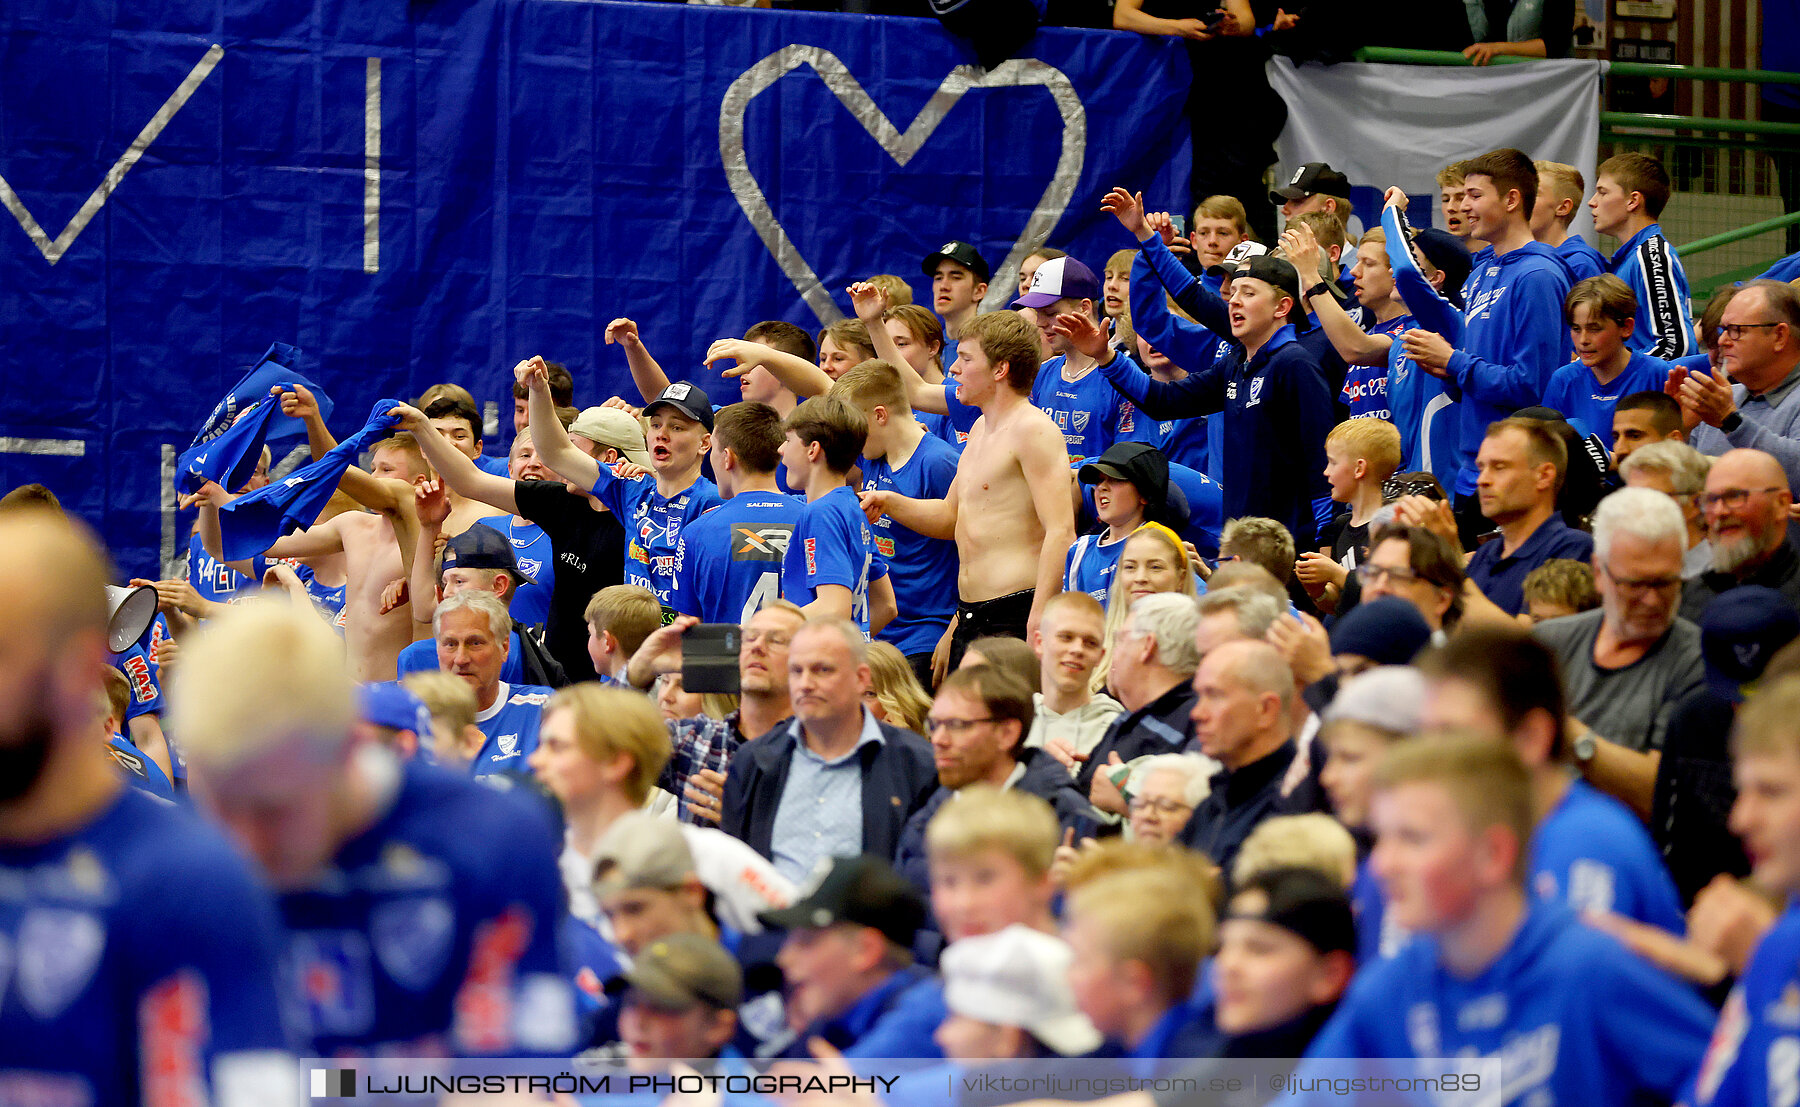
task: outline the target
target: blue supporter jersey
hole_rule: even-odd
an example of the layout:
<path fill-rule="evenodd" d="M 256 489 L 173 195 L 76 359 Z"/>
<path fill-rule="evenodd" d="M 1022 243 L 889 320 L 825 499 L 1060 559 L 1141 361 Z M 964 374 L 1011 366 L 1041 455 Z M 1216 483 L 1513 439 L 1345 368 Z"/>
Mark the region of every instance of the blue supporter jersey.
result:
<path fill-rule="evenodd" d="M 1533 890 L 1542 899 L 1561 902 L 1578 911 L 1612 912 L 1681 935 L 1686 929 L 1680 898 L 1668 870 L 1642 821 L 1619 801 L 1600 792 L 1582 780 L 1574 780 L 1557 807 L 1540 822 L 1532 837 L 1530 867 Z"/>
<path fill-rule="evenodd" d="M 1504 1063 L 1505 1103 L 1625 1107 L 1636 1102 L 1672 1102 L 1700 1061 L 1713 1014 L 1691 987 L 1627 951 L 1616 940 L 1584 925 L 1559 904 L 1530 905 L 1513 939 L 1490 965 L 1469 979 L 1457 976 L 1442 965 L 1436 939 L 1418 936 L 1391 958 L 1363 966 L 1337 1010 L 1312 1043 L 1297 1075 L 1301 1079 L 1343 1072 L 1327 1058 L 1498 1058 Z M 1327 1080 L 1305 1103 L 1342 1105 L 1343 1098 L 1326 1094 Z"/>
<path fill-rule="evenodd" d="M 926 537 L 897 524 L 885 515 L 871 525 L 876 554 L 888 563 L 898 614 L 877 636 L 908 655 L 932 652 L 949 623 L 958 602 L 959 559 L 954 541 Z M 888 490 L 913 499 L 944 499 L 957 472 L 959 453 L 942 440 L 926 436 L 898 471 L 891 468 L 887 458 L 863 459 L 863 490 Z"/>
<path fill-rule="evenodd" d="M 126 781 L 134 787 L 158 798 L 172 801 L 176 798 L 174 785 L 170 778 L 154 760 L 145 754 L 123 734 L 115 733 L 110 738 L 106 750 Z"/>
<path fill-rule="evenodd" d="M 280 899 L 289 938 L 289 990 L 309 1053 L 320 1057 L 381 1053 L 401 1056 L 562 1054 L 573 1048 L 574 1011 L 570 985 L 559 963 L 556 941 L 565 912 L 556 858 L 561 842 L 541 804 L 525 794 L 497 792 L 417 761 L 401 766 L 397 793 L 377 823 L 342 846 L 330 864 L 329 878 Z"/>
<path fill-rule="evenodd" d="M 968 432 L 959 432 L 948 416 L 934 413 L 914 411 L 913 418 L 926 429 L 927 434 L 936 438 L 950 446 L 959 454 L 966 444 Z"/>
<path fill-rule="evenodd" d="M 293 568 L 296 576 L 302 583 L 309 598 L 320 611 L 324 613 L 335 629 L 341 634 L 346 620 L 345 608 L 347 583 L 336 586 L 327 586 L 320 583 L 313 568 L 305 565 L 295 564 Z"/>
<path fill-rule="evenodd" d="M 533 579 L 533 583 L 520 585 L 510 603 L 509 612 L 515 621 L 530 626 L 542 625 L 547 620 L 553 592 L 555 555 L 548 535 L 536 524 L 517 516 L 497 515 L 477 519 L 477 525 L 486 525 L 507 537 L 520 570 Z"/>
<path fill-rule="evenodd" d="M 284 1028 L 277 984 L 282 935 L 274 903 L 237 851 L 192 813 L 125 787 L 80 828 L 47 842 L 25 846 L 0 845 L 0 949 L 5 951 L 0 1000 L 0 1104 L 211 1104 L 221 1107 L 293 1102 L 299 1076 Z"/>
<path fill-rule="evenodd" d="M 1610 270 L 1605 256 L 1578 234 L 1572 234 L 1555 248 L 1570 268 L 1572 282 L 1577 283 L 1583 280 L 1606 274 Z"/>
<path fill-rule="evenodd" d="M 1109 543 L 1103 541 L 1104 532 L 1080 535 L 1070 548 L 1066 557 L 1063 587 L 1064 592 L 1086 592 L 1105 607 L 1108 602 L 1111 584 L 1121 555 L 1129 535 Z"/>
<path fill-rule="evenodd" d="M 1675 248 L 1667 240 L 1658 224 L 1653 223 L 1636 233 L 1619 247 L 1610 260 L 1610 270 L 1630 287 L 1638 303 L 1637 324 L 1627 343 L 1631 348 L 1669 361 L 1698 351 L 1690 307 L 1691 294 L 1685 273 Z"/>
<path fill-rule="evenodd" d="M 1578 360 L 1562 367 L 1553 374 L 1542 403 L 1560 412 L 1582 435 L 1597 434 L 1605 441 L 1611 441 L 1614 409 L 1620 397 L 1639 391 L 1662 391 L 1668 374 L 1673 366 L 1668 362 L 1632 350 L 1626 368 L 1610 382 L 1602 384 L 1588 366 Z"/>
<path fill-rule="evenodd" d="M 1349 418 L 1377 418 L 1393 421 L 1387 392 L 1388 380 L 1388 366 L 1385 361 L 1380 366 L 1347 365 L 1345 380 L 1338 399 L 1348 410 Z M 1402 331 L 1414 324 L 1411 316 L 1404 313 L 1384 323 L 1374 324 L 1368 328 L 1368 334 L 1385 336 L 1397 342 Z"/>
<path fill-rule="evenodd" d="M 1489 247 L 1476 255 L 1463 290 L 1465 325 L 1461 342 L 1449 358 L 1450 394 L 1459 399 L 1459 468 L 1454 491 L 1460 495 L 1473 495 L 1476 481 L 1475 458 L 1488 426 L 1521 408 L 1540 404 L 1553 371 L 1571 360 L 1572 348 L 1562 309 L 1571 286 L 1568 267 L 1556 251 L 1533 240 L 1499 257 Z"/>
<path fill-rule="evenodd" d="M 1789 1107 L 1800 1098 L 1800 908 L 1791 903 L 1757 945 L 1743 975 L 1730 995 L 1714 1029 L 1712 1039 L 1692 1084 L 1679 1101 L 1697 1107 Z"/>
<path fill-rule="evenodd" d="M 742 491 L 686 526 L 677 544 L 674 583 L 669 606 L 676 614 L 695 616 L 708 623 L 745 623 L 757 609 L 781 597 L 781 561 L 804 506 L 801 498 L 774 492 Z"/>
<path fill-rule="evenodd" d="M 397 678 L 403 678 L 409 674 L 419 672 L 439 671 L 440 667 L 434 639 L 428 638 L 408 644 L 397 657 Z M 521 684 L 524 680 L 522 645 L 516 629 L 510 633 L 508 654 L 502 665 L 500 680 L 512 684 Z"/>
<path fill-rule="evenodd" d="M 782 565 L 781 580 L 783 598 L 803 607 L 813 602 L 820 587 L 834 584 L 849 589 L 852 596 L 851 620 L 867 635 L 869 630 L 868 586 L 874 549 L 872 533 L 857 496 L 848 486 L 839 486 L 805 505 L 786 550 Z"/>
<path fill-rule="evenodd" d="M 526 772 L 525 760 L 538 746 L 538 733 L 544 706 L 555 690 L 543 686 L 511 684 L 502 680 L 494 704 L 476 715 L 476 724 L 486 739 L 470 766 L 470 775 L 478 776 L 504 772 Z"/>
<path fill-rule="evenodd" d="M 1043 363 L 1038 372 L 1032 391 L 1031 402 L 1046 414 L 1062 433 L 1070 459 L 1076 461 L 1099 456 L 1112 444 L 1120 418 L 1119 406 L 1123 399 L 1105 376 L 1092 367 L 1077 380 L 1070 381 L 1064 378 L 1065 356 L 1056 356 Z M 1124 358 L 1135 366 L 1135 361 L 1119 351 L 1114 358 Z"/>
<path fill-rule="evenodd" d="M 476 467 L 482 472 L 503 478 L 510 479 L 509 458 L 505 455 L 491 455 L 483 454 L 473 459 Z"/>
<path fill-rule="evenodd" d="M 202 598 L 216 603 L 228 603 L 260 589 L 262 576 L 268 565 L 267 559 L 259 555 L 251 559 L 251 568 L 256 575 L 254 580 L 245 577 L 206 552 L 199 535 L 191 534 L 187 560 L 188 581 Z"/>
<path fill-rule="evenodd" d="M 670 603 L 674 586 L 676 550 L 682 528 L 722 501 L 714 482 L 698 476 L 691 486 L 666 499 L 658 493 L 655 480 L 650 475 L 627 481 L 616 477 L 603 465 L 591 493 L 619 518 L 628 539 L 625 566 L 625 581 L 651 590 L 663 606 L 666 620 L 671 617 Z"/>
<path fill-rule="evenodd" d="M 1188 523 L 1181 533 L 1183 538 L 1194 543 L 1203 556 L 1217 556 L 1221 531 L 1224 524 L 1223 491 L 1220 485 L 1209 476 L 1186 465 L 1170 461 L 1170 482 L 1181 489 L 1187 500 L 1190 514 Z"/>
<path fill-rule="evenodd" d="M 1159 449 L 1172 464 L 1179 463 L 1203 472 L 1209 464 L 1209 423 L 1213 417 L 1180 418 L 1156 420 L 1141 412 L 1132 401 L 1120 396 L 1114 442 L 1143 442 Z"/>
<path fill-rule="evenodd" d="M 1435 474 L 1446 487 L 1453 487 L 1460 469 L 1460 414 L 1444 380 L 1425 371 L 1405 355 L 1402 343 L 1396 340 L 1390 349 L 1386 392 L 1392 419 L 1402 438 L 1402 458 L 1398 472 L 1424 471 Z M 1396 284 L 1409 313 L 1404 329 L 1418 328 L 1439 334 L 1453 346 L 1461 345 L 1466 325 L 1462 311 L 1434 288 L 1418 266 L 1410 249 L 1389 251 Z M 1387 208 L 1381 218 L 1390 243 L 1406 240 L 1397 208 Z"/>
<path fill-rule="evenodd" d="M 969 435 L 975 423 L 981 416 L 981 410 L 977 407 L 963 403 L 956 395 L 956 381 L 947 377 L 943 386 L 948 414 L 945 418 L 955 437 L 954 445 L 960 450 L 966 445 Z"/>
<path fill-rule="evenodd" d="M 160 715 L 164 713 L 165 703 L 160 681 L 160 668 L 152 658 L 155 645 L 170 636 L 164 615 L 158 613 L 154 618 L 148 631 L 141 641 L 135 642 L 113 658 L 113 663 L 127 678 L 131 694 L 124 721 L 148 714 Z"/>

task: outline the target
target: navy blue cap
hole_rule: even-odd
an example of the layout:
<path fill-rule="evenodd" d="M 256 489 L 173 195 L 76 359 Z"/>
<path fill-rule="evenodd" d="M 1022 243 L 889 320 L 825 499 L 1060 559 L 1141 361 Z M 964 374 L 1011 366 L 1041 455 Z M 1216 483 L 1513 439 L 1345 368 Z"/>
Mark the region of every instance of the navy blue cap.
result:
<path fill-rule="evenodd" d="M 1734 703 L 1742 702 L 1775 653 L 1800 635 L 1800 616 L 1778 590 L 1762 586 L 1747 585 L 1731 589 L 1709 602 L 1700 619 L 1702 656 L 1707 684 L 1714 693 Z"/>
<path fill-rule="evenodd" d="M 382 682 L 361 685 L 359 695 L 361 716 L 365 722 L 398 730 L 409 731 L 420 737 L 422 744 L 429 746 L 433 734 L 431 716 L 423 702 L 412 692 L 396 682 Z"/>
<path fill-rule="evenodd" d="M 443 554 L 440 571 L 456 568 L 503 570 L 513 575 L 516 581 L 525 584 L 534 584 L 535 580 L 519 568 L 509 540 L 496 529 L 482 524 L 476 524 L 449 539 Z"/>
<path fill-rule="evenodd" d="M 1381 665 L 1407 665 L 1430 642 L 1431 632 L 1424 618 L 1412 603 L 1398 596 L 1381 596 L 1361 603 L 1338 620 L 1329 635 L 1332 655 L 1351 654 L 1367 657 Z"/>
<path fill-rule="evenodd" d="M 1463 240 L 1445 230 L 1437 228 L 1426 228 L 1416 232 L 1413 241 L 1429 263 L 1444 273 L 1440 291 L 1456 308 L 1463 308 L 1462 289 L 1472 268 L 1472 258 Z"/>
<path fill-rule="evenodd" d="M 713 408 L 709 397 L 705 391 L 690 382 L 675 382 L 666 386 L 658 396 L 643 408 L 643 415 L 647 420 L 658 407 L 669 407 L 681 414 L 703 425 L 708 432 L 713 431 L 714 421 Z"/>

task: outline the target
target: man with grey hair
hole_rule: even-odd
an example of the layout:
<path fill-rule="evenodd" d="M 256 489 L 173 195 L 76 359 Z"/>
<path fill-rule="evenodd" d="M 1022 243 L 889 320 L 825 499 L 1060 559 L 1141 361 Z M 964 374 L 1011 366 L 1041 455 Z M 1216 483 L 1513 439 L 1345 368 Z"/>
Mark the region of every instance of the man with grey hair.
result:
<path fill-rule="evenodd" d="M 475 777 L 504 773 L 527 774 L 525 759 L 536 750 L 543 708 L 553 692 L 548 686 L 512 684 L 500 679 L 510 648 L 512 621 L 503 603 L 492 593 L 472 588 L 454 593 L 438 604 L 433 616 L 433 629 L 439 667 L 469 683 L 477 698 L 476 724 L 486 740 L 469 767 Z"/>
<path fill-rule="evenodd" d="M 1195 810 L 1178 841 L 1212 858 L 1224 870 L 1230 872 L 1238 850 L 1257 824 L 1269 817 L 1308 809 L 1291 807 L 1281 788 L 1295 754 L 1293 708 L 1296 692 L 1292 670 L 1278 650 L 1262 641 L 1225 642 L 1208 652 L 1193 676 L 1192 727 L 1200 752 L 1219 761 L 1224 767 L 1212 780 L 1210 794 Z M 1316 788 L 1295 795 L 1317 796 Z"/>
<path fill-rule="evenodd" d="M 860 629 L 842 618 L 813 618 L 794 632 L 788 651 L 788 686 L 794 721 L 742 745 L 732 757 L 722 802 L 721 828 L 771 860 L 779 874 L 797 882 L 807 881 L 822 861 L 861 854 L 894 860 L 906 821 L 923 805 L 938 784 L 932 747 L 921 735 L 877 721 L 863 704 L 871 685 L 867 643 Z"/>
<path fill-rule="evenodd" d="M 1670 496 L 1682 511 L 1687 527 L 1687 547 L 1682 574 L 1684 581 L 1694 579 L 1712 567 L 1711 549 L 1700 501 L 1713 460 L 1683 442 L 1661 441 L 1641 446 L 1631 452 L 1619 466 L 1626 487 L 1650 488 Z"/>
<path fill-rule="evenodd" d="M 1755 584 L 1775 589 L 1792 605 L 1800 609 L 1800 562 L 1791 539 L 1788 512 L 1793 500 L 1788 478 L 1776 456 L 1754 449 L 1734 449 L 1717 458 L 1707 476 L 1705 490 L 1699 500 L 1706 520 L 1713 561 L 1711 569 L 1687 584 L 1682 595 L 1680 615 L 1696 623 L 1713 598 L 1740 585 Z"/>
<path fill-rule="evenodd" d="M 1238 586 L 1211 590 L 1197 600 L 1196 650 L 1202 658 L 1217 645 L 1230 641 L 1264 638 L 1283 611 L 1281 603 L 1272 596 L 1247 586 Z"/>
<path fill-rule="evenodd" d="M 1568 713 L 1584 730 L 1571 744 L 1574 763 L 1595 786 L 1644 811 L 1654 786 L 1656 762 L 1671 712 L 1678 701 L 1703 684 L 1699 628 L 1676 614 L 1687 531 L 1679 509 L 1668 496 L 1647 488 L 1625 488 L 1602 499 L 1593 519 L 1594 550 L 1592 562 L 1601 608 L 1540 623 L 1533 633 L 1556 655 L 1566 692 Z"/>
<path fill-rule="evenodd" d="M 1193 735 L 1188 716 L 1193 699 L 1188 683 L 1200 659 L 1194 636 L 1199 618 L 1194 599 L 1172 592 L 1139 597 L 1112 642 L 1110 682 L 1114 695 L 1127 710 L 1114 720 L 1075 777 L 1079 788 L 1099 810 L 1121 818 L 1128 813 L 1124 797 L 1106 770 L 1148 755 L 1182 751 Z"/>
<path fill-rule="evenodd" d="M 1746 283 L 1731 298 L 1721 316 L 1715 351 L 1730 378 L 1694 371 L 1675 378 L 1678 383 L 1673 392 L 1686 417 L 1700 421 L 1691 436 L 1692 445 L 1709 456 L 1722 456 L 1732 449 L 1755 449 L 1773 456 L 1791 483 L 1800 476 L 1800 341 L 1800 293 L 1790 286 L 1770 279 Z"/>

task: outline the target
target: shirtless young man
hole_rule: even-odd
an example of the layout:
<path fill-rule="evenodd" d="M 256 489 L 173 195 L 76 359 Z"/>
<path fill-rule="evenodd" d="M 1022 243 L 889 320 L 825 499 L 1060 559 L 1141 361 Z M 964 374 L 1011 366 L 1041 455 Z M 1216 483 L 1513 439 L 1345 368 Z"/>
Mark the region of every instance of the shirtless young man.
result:
<path fill-rule="evenodd" d="M 916 500 L 884 490 L 861 493 L 863 506 L 873 519 L 885 513 L 897 523 L 926 536 L 955 539 L 960 560 L 958 613 L 952 636 L 950 666 L 955 667 L 967 643 L 985 635 L 1008 635 L 1031 641 L 1044 603 L 1061 590 L 1062 563 L 1074 538 L 1069 461 L 1062 435 L 1049 418 L 1029 402 L 1037 372 L 1040 338 L 1035 327 L 1013 311 L 980 314 L 969 326 L 950 372 L 959 401 L 981 410 L 945 499 Z"/>
<path fill-rule="evenodd" d="M 403 603 L 383 613 L 383 594 L 390 582 L 407 578 L 418 525 L 414 504 L 414 483 L 432 474 L 413 438 L 395 435 L 373 445 L 368 473 L 352 465 L 339 487 L 370 511 L 346 512 L 321 523 L 278 539 L 263 554 L 270 559 L 315 557 L 342 551 L 345 556 L 346 583 L 344 615 L 345 642 L 355 679 L 362 682 L 394 680 L 399 652 L 413 641 L 410 607 Z M 309 391 L 300 388 L 283 399 L 283 412 L 308 420 L 309 443 L 317 460 L 334 445 L 328 433 L 321 440 L 313 434 L 318 408 Z M 196 496 L 201 506 L 201 532 L 209 553 L 219 557 L 218 486 L 209 482 Z M 238 563 L 233 567 L 245 573 L 249 563 Z"/>

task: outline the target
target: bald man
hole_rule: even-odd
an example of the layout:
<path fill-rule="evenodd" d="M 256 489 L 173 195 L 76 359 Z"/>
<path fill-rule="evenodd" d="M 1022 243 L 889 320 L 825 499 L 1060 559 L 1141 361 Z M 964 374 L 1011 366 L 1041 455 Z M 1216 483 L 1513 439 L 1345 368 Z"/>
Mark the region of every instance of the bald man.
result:
<path fill-rule="evenodd" d="M 1196 696 L 1192 713 L 1195 740 L 1201 752 L 1220 761 L 1225 768 L 1212 779 L 1210 794 L 1192 814 L 1180 838 L 1183 844 L 1206 854 L 1228 873 L 1241 845 L 1258 823 L 1271 816 L 1291 813 L 1280 789 L 1294 756 L 1293 725 L 1294 677 L 1288 663 L 1272 645 L 1255 639 L 1223 642 L 1207 651 L 1192 679 Z"/>
<path fill-rule="evenodd" d="M 1796 607 L 1800 607 L 1800 560 L 1789 538 L 1788 511 L 1793 499 L 1784 466 L 1772 455 L 1755 449 L 1734 449 L 1723 454 L 1711 467 L 1700 502 L 1713 558 L 1713 569 L 1685 583 L 1679 614 L 1697 623 L 1708 604 L 1720 594 L 1741 585 L 1754 584 L 1773 588 Z"/>
<path fill-rule="evenodd" d="M 309 1056 L 361 1053 L 401 1056 L 567 1054 L 574 1039 L 573 997 L 557 963 L 556 928 L 564 910 L 556 857 L 561 844 L 541 806 L 521 793 L 500 793 L 415 760 L 403 762 L 357 714 L 355 690 L 341 641 L 325 623 L 296 605 L 271 599 L 235 605 L 191 638 L 174 691 L 173 719 L 184 737 L 195 791 L 279 889 L 292 979 L 304 983 L 296 1029 Z"/>
<path fill-rule="evenodd" d="M 0 512 L 0 585 L 10 605 L 0 673 L 0 890 L 0 950 L 6 950 L 8 991 L 0 1001 L 0 1102 L 157 1103 L 180 1097 L 218 1104 L 298 1103 L 299 1075 L 282 1028 L 276 988 L 279 928 L 273 903 L 223 837 L 189 813 L 126 786 L 97 736 L 94 724 L 107 660 L 106 560 L 85 530 L 54 511 Z"/>

